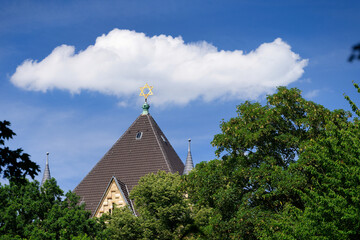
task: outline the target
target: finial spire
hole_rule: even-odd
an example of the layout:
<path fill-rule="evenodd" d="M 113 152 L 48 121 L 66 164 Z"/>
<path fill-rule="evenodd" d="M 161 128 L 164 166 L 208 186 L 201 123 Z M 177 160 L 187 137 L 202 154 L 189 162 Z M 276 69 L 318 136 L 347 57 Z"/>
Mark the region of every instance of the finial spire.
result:
<path fill-rule="evenodd" d="M 45 182 L 46 180 L 50 180 L 51 178 L 49 166 L 49 152 L 47 152 L 46 155 L 47 155 L 46 160 L 46 164 L 43 176 L 41 183 L 41 187 Z"/>
<path fill-rule="evenodd" d="M 183 175 L 187 175 L 194 167 L 193 160 L 192 161 L 191 146 L 191 139 L 188 139 L 188 152 L 186 160 L 186 163 L 184 168 Z"/>
<path fill-rule="evenodd" d="M 144 96 L 145 100 L 145 102 L 142 107 L 143 109 L 142 115 L 146 115 L 150 112 L 148 111 L 150 107 L 150 106 L 147 102 L 148 95 L 149 96 L 154 94 L 152 92 L 153 86 L 149 86 L 147 83 L 143 86 L 145 87 L 140 87 L 141 92 L 140 92 L 139 96 Z"/>

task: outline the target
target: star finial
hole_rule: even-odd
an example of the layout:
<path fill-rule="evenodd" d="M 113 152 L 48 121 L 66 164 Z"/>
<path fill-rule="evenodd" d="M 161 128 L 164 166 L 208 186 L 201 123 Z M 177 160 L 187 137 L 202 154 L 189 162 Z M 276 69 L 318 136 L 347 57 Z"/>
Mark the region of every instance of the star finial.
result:
<path fill-rule="evenodd" d="M 149 95 L 153 95 L 152 91 L 153 87 L 154 86 L 149 86 L 147 83 L 143 86 L 145 87 L 140 87 L 140 89 L 141 91 L 139 96 L 144 96 L 145 100 L 146 103 L 147 101 L 147 99 Z M 147 88 L 148 91 L 146 91 Z M 145 90 L 145 93 L 144 91 Z"/>

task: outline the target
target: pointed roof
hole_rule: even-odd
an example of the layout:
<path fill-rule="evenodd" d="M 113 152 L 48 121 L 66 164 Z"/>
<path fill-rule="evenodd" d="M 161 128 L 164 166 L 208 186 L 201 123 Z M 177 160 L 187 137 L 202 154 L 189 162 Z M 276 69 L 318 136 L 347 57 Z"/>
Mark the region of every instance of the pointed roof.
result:
<path fill-rule="evenodd" d="M 86 209 L 94 213 L 111 178 L 113 176 L 125 184 L 130 192 L 134 186 L 138 183 L 140 177 L 152 172 L 157 172 L 161 170 L 168 172 L 183 174 L 184 165 L 178 156 L 168 140 L 151 115 L 148 112 L 139 116 L 103 157 L 85 177 L 73 191 L 80 196 L 80 200 L 86 202 Z"/>
<path fill-rule="evenodd" d="M 46 180 L 50 180 L 51 178 L 49 166 L 49 163 L 48 158 L 49 154 L 47 151 L 46 156 L 47 154 L 46 160 L 46 164 L 45 169 L 43 175 L 43 176 L 41 183 L 41 187 L 45 182 Z"/>
<path fill-rule="evenodd" d="M 183 174 L 185 175 L 189 173 L 194 167 L 193 161 L 192 159 L 191 148 L 190 143 L 191 145 L 191 139 L 187 140 L 189 141 L 188 146 L 188 152 L 186 160 L 186 162 Z"/>

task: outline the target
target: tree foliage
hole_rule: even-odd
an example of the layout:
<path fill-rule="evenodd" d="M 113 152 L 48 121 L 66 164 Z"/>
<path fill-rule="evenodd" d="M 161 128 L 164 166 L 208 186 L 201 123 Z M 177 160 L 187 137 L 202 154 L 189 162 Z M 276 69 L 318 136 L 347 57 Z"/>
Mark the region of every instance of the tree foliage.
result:
<path fill-rule="evenodd" d="M 115 240 L 122 240 L 143 239 L 144 237 L 143 220 L 139 217 L 135 216 L 130 209 L 126 207 L 120 208 L 115 208 L 111 216 L 109 216 L 110 220 L 107 226 L 107 230 L 109 238 Z"/>
<path fill-rule="evenodd" d="M 237 116 L 221 123 L 221 133 L 216 135 L 212 143 L 216 148 L 216 154 L 219 159 L 200 163 L 188 175 L 182 176 L 161 171 L 144 176 L 133 190 L 130 197 L 134 200 L 137 216 L 132 213 L 129 208 L 116 208 L 111 216 L 107 216 L 106 230 L 102 231 L 104 224 L 88 217 L 82 206 L 76 205 L 76 197 L 69 192 L 65 201 L 61 201 L 62 191 L 52 182 L 48 182 L 44 189 L 39 190 L 38 182 L 21 185 L 11 182 L 9 186 L 1 187 L 0 194 L 1 211 L 6 214 L 0 216 L 0 233 L 3 239 L 29 238 L 40 239 L 89 239 L 107 237 L 114 239 L 360 239 L 360 233 L 360 142 L 360 119 L 351 119 L 351 114 L 343 110 L 330 110 L 318 104 L 304 99 L 299 90 L 280 87 L 276 93 L 267 97 L 267 104 L 245 102 L 237 107 Z M 359 116 L 359 108 L 347 97 L 355 113 Z"/>
<path fill-rule="evenodd" d="M 199 227 L 204 232 L 203 238 L 218 239 L 257 239 L 261 238 L 300 239 L 318 238 L 329 239 L 349 239 L 358 238 L 357 232 L 360 232 L 358 199 L 360 195 L 358 174 L 360 165 L 359 156 L 359 121 L 349 122 L 350 113 L 340 110 L 331 111 L 318 104 L 305 100 L 298 89 L 288 89 L 281 87 L 276 94 L 267 97 L 268 104 L 263 106 L 258 103 L 245 102 L 238 107 L 238 116 L 220 124 L 222 132 L 215 136 L 212 144 L 217 147 L 216 154 L 222 159 L 199 164 L 187 177 L 186 181 L 189 198 L 196 209 L 207 209 L 211 214 Z"/>
<path fill-rule="evenodd" d="M 0 173 L 5 177 L 9 179 L 9 185 L 0 185 L 0 239 L 96 239 L 102 239 L 105 226 L 102 220 L 96 219 L 90 219 L 90 212 L 84 210 L 84 205 L 78 205 L 78 197 L 73 193 L 69 192 L 64 195 L 62 191 L 57 184 L 54 178 L 47 180 L 41 188 L 37 181 L 30 182 L 26 177 L 29 176 L 32 178 L 39 172 L 39 166 L 35 163 L 31 161 L 28 154 L 22 152 L 23 149 L 11 150 L 7 147 L 0 147 Z M 10 122 L 6 121 L 0 122 L 0 146 L 5 146 L 5 141 L 10 139 L 16 134 L 9 128 Z"/>
<path fill-rule="evenodd" d="M 161 172 L 144 177 L 132 193 L 139 216 L 135 217 L 128 209 L 116 210 L 109 224 L 114 239 L 292 239 L 360 239 L 360 219 L 360 121 L 356 119 L 350 120 L 351 114 L 343 110 L 331 111 L 318 104 L 303 99 L 299 90 L 280 87 L 276 93 L 267 97 L 267 105 L 245 102 L 237 107 L 237 117 L 221 122 L 221 133 L 215 136 L 212 144 L 217 148 L 216 153 L 220 159 L 200 163 L 187 175 L 182 177 Z"/>
<path fill-rule="evenodd" d="M 347 100 L 353 112 L 359 117 L 360 117 L 360 111 L 358 107 L 351 99 L 348 95 L 344 94 L 345 99 Z M 360 92 L 360 86 L 356 83 L 353 80 L 353 85 L 357 91 L 359 94 Z"/>
<path fill-rule="evenodd" d="M 11 181 L 9 185 L 0 186 L 0 239 L 71 239 L 74 237 L 83 237 L 87 236 L 88 239 L 93 239 L 97 236 L 102 238 L 102 231 L 105 227 L 103 223 L 97 219 L 90 219 L 90 212 L 84 210 L 84 205 L 78 205 L 78 198 L 75 194 L 68 192 L 63 200 L 63 191 L 58 187 L 54 178 L 49 180 L 40 188 L 38 181 L 31 182 L 27 180 L 21 184 Z"/>
<path fill-rule="evenodd" d="M 185 196 L 186 193 L 182 187 L 182 178 L 177 174 L 166 173 L 160 170 L 157 174 L 151 173 L 141 178 L 138 185 L 131 191 L 131 196 L 135 201 L 135 206 L 138 216 L 134 216 L 128 208 L 116 209 L 112 215 L 109 224 L 109 229 L 111 233 L 111 239 L 182 239 L 190 237 L 193 225 L 193 221 L 191 215 L 190 206 Z"/>
<path fill-rule="evenodd" d="M 349 62 L 353 62 L 355 60 L 360 60 L 360 43 L 356 44 L 352 47 L 352 52 L 348 59 Z"/>
<path fill-rule="evenodd" d="M 5 146 L 5 141 L 14 138 L 12 137 L 16 135 L 9 127 L 11 123 L 5 120 L 0 122 L 0 173 L 2 177 L 10 179 L 14 181 L 23 181 L 26 176 L 30 176 L 32 179 L 36 176 L 39 170 L 39 166 L 35 163 L 30 160 L 29 155 L 23 152 L 21 148 L 15 150 L 11 150 Z"/>

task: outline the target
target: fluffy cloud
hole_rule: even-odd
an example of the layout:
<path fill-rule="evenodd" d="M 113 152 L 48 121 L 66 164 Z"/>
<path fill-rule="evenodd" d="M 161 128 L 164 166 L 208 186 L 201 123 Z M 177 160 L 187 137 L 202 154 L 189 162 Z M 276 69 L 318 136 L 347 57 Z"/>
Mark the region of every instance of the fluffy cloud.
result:
<path fill-rule="evenodd" d="M 304 71 L 307 61 L 292 51 L 290 46 L 279 38 L 270 43 L 261 44 L 257 49 L 245 55 L 242 50 L 229 51 L 219 50 L 214 46 L 206 42 L 185 43 L 182 38 L 162 35 L 149 37 L 144 34 L 133 31 L 114 29 L 106 35 L 97 38 L 95 44 L 76 54 L 74 46 L 62 45 L 56 48 L 45 58 L 41 61 L 27 60 L 17 67 L 16 71 L 11 77 L 11 82 L 22 89 L 45 92 L 52 89 L 68 90 L 72 93 L 78 93 L 84 90 L 91 91 L 97 91 L 105 94 L 118 96 L 124 104 L 139 93 L 139 88 L 146 82 L 154 86 L 154 94 L 151 98 L 151 102 L 158 105 L 169 104 L 186 104 L 195 99 L 210 101 L 221 99 L 255 99 L 265 93 L 270 93 L 279 85 L 285 86 L 299 79 Z"/>

